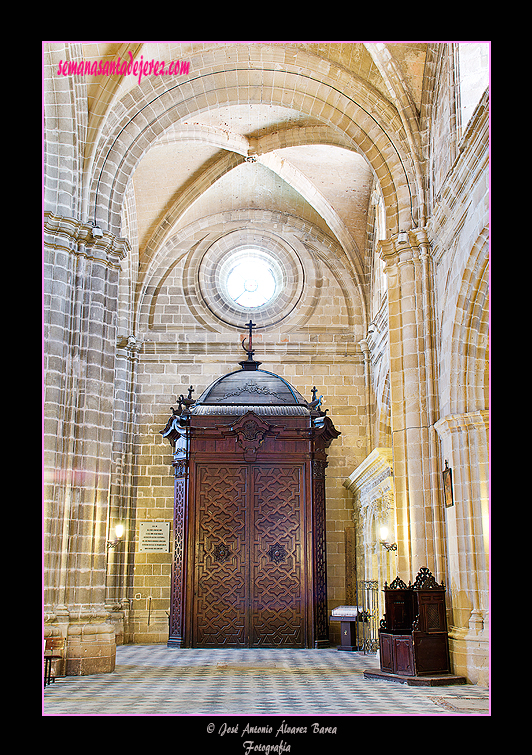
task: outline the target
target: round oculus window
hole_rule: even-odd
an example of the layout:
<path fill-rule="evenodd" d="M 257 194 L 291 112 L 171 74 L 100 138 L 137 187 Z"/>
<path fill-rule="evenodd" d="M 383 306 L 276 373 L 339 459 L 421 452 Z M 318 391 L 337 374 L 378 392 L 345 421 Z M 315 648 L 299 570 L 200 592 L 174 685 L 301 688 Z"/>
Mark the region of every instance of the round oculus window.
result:
<path fill-rule="evenodd" d="M 275 296 L 277 287 L 276 277 L 271 265 L 263 259 L 250 256 L 240 260 L 229 270 L 226 280 L 226 289 L 229 296 L 235 303 L 245 308 L 257 308 L 265 305 Z"/>
<path fill-rule="evenodd" d="M 205 314 L 209 311 L 225 323 L 238 327 L 251 317 L 259 327 L 278 322 L 289 315 L 302 294 L 304 277 L 299 258 L 285 242 L 281 243 L 276 237 L 266 236 L 261 232 L 251 232 L 246 229 L 240 229 L 229 233 L 214 242 L 207 250 L 203 251 L 197 277 L 202 299 L 206 306 Z M 195 287 L 191 279 L 190 286 Z"/>

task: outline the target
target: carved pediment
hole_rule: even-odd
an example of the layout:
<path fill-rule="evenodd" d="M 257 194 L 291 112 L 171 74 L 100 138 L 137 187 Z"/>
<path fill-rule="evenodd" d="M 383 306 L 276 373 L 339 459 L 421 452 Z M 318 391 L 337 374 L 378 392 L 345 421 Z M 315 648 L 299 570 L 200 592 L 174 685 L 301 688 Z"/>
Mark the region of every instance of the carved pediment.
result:
<path fill-rule="evenodd" d="M 246 459 L 250 457 L 254 457 L 264 440 L 266 434 L 271 426 L 259 416 L 252 411 L 249 411 L 231 426 L 231 430 L 237 434 L 238 442 L 244 451 Z"/>

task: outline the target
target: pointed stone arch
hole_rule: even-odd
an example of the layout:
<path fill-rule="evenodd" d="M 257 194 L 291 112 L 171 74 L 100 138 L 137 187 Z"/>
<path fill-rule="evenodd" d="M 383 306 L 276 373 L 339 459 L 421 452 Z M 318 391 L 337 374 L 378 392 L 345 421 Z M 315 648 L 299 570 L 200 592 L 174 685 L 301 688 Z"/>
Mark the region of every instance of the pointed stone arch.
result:
<path fill-rule="evenodd" d="M 474 246 L 470 255 L 468 264 L 464 272 L 457 301 L 452 340 L 450 382 L 450 407 L 452 415 L 481 410 L 488 408 L 489 373 L 488 356 L 489 350 L 489 253 L 488 230 L 484 229 Z"/>
<path fill-rule="evenodd" d="M 288 214 L 266 210 L 247 209 L 233 212 L 224 212 L 196 220 L 192 223 L 181 228 L 164 242 L 153 257 L 143 265 L 135 296 L 135 332 L 143 333 L 151 321 L 154 303 L 161 286 L 172 269 L 182 259 L 196 257 L 194 277 L 199 276 L 199 262 L 209 247 L 223 239 L 244 231 L 249 235 L 263 232 L 271 235 L 271 226 L 276 225 L 279 236 L 301 248 L 302 252 L 323 262 L 343 293 L 351 327 L 361 334 L 368 327 L 364 298 L 338 244 L 319 229 L 300 219 Z M 308 280 L 300 307 L 302 322 L 309 319 L 315 305 L 311 292 L 312 288 Z M 208 319 L 201 322 L 205 327 Z"/>
<path fill-rule="evenodd" d="M 390 234 L 418 223 L 421 193 L 416 180 L 415 161 L 400 116 L 390 103 L 360 80 L 331 64 L 328 72 L 319 75 L 309 66 L 311 56 L 301 50 L 289 64 L 270 61 L 266 45 L 261 61 L 221 61 L 216 70 L 203 64 L 201 53 L 192 56 L 189 79 L 171 83 L 162 77 L 146 78 L 139 84 L 134 98 L 131 92 L 113 107 L 101 134 L 88 189 L 88 212 L 91 219 L 117 235 L 120 230 L 120 210 L 127 183 L 140 159 L 157 138 L 176 123 L 211 108 L 245 102 L 273 105 L 295 109 L 322 122 L 344 137 L 370 164 L 381 186 L 387 209 L 387 224 Z M 242 54 L 247 45 L 240 44 L 238 53 Z M 229 72 L 231 76 L 231 85 L 227 84 Z"/>

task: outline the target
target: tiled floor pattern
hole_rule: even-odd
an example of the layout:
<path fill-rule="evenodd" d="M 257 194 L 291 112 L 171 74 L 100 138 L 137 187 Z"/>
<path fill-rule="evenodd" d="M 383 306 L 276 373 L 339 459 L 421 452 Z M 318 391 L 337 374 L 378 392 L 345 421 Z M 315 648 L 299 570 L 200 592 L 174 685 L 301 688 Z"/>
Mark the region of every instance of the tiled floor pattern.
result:
<path fill-rule="evenodd" d="M 295 716 L 420 715 L 488 715 L 488 690 L 474 685 L 420 688 L 384 681 L 363 679 L 365 669 L 378 669 L 378 661 L 372 656 L 332 649 L 312 650 L 256 649 L 170 649 L 162 645 L 129 645 L 118 647 L 115 673 L 63 678 L 45 688 L 43 710 L 45 716 L 63 715 L 226 716 Z"/>

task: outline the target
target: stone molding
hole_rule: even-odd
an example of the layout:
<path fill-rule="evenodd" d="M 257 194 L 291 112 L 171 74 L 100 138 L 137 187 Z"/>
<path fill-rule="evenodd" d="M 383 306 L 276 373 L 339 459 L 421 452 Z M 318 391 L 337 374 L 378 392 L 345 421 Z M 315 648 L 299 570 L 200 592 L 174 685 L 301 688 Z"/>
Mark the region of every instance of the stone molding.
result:
<path fill-rule="evenodd" d="M 351 491 L 354 497 L 353 519 L 356 533 L 356 547 L 358 564 L 356 579 L 375 581 L 381 586 L 390 581 L 396 576 L 396 559 L 390 556 L 380 543 L 379 528 L 383 526 L 388 528 L 391 538 L 395 543 L 396 521 L 395 490 L 393 476 L 393 453 L 391 448 L 381 447 L 374 449 L 343 483 L 346 488 Z M 385 608 L 381 604 L 377 613 L 381 616 Z M 382 594 L 379 593 L 378 602 L 382 604 Z"/>
<path fill-rule="evenodd" d="M 447 437 L 452 433 L 461 432 L 465 430 L 476 429 L 480 428 L 485 429 L 489 429 L 489 410 L 477 410 L 479 411 L 469 412 L 447 416 L 437 421 L 434 426 L 435 429 L 442 440 Z"/>
<path fill-rule="evenodd" d="M 400 232 L 387 239 L 379 240 L 377 247 L 377 253 L 388 268 L 396 264 L 400 264 L 423 258 L 430 254 L 430 245 L 426 229 L 424 228 L 414 228 Z"/>
<path fill-rule="evenodd" d="M 391 448 L 375 448 L 343 483 L 346 488 L 352 492 L 360 491 L 380 481 L 386 477 L 393 476 L 393 452 Z"/>
<path fill-rule="evenodd" d="M 112 233 L 102 231 L 102 236 L 93 236 L 94 226 L 87 224 L 75 219 L 56 215 L 50 212 L 44 212 L 44 242 L 49 248 L 60 249 L 88 259 L 100 262 L 111 268 L 121 270 L 120 263 L 130 252 L 128 240 L 115 237 Z"/>
<path fill-rule="evenodd" d="M 395 495 L 393 481 L 393 464 L 391 448 L 375 448 L 343 483 L 345 487 L 353 493 L 355 510 L 353 516 L 354 522 L 358 519 L 364 536 L 363 546 L 365 550 L 374 548 L 374 522 L 389 525 L 395 530 Z"/>

